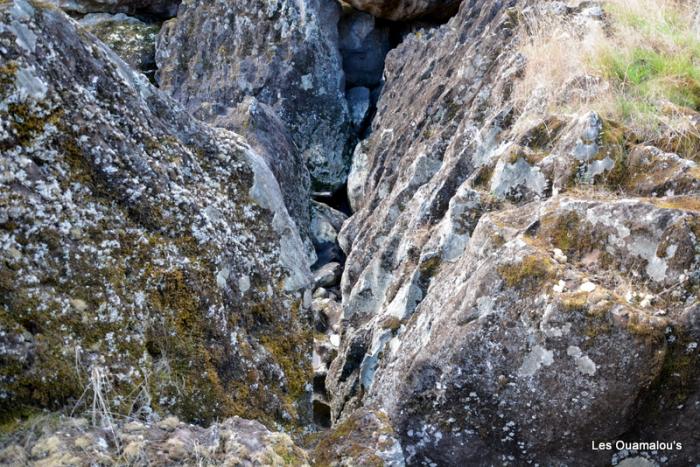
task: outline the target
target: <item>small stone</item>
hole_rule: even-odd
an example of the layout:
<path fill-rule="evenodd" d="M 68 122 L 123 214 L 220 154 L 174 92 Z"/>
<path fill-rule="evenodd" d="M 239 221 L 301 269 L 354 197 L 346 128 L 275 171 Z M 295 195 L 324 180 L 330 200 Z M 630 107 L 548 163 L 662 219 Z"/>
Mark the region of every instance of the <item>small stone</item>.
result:
<path fill-rule="evenodd" d="M 340 343 L 340 335 L 336 334 L 332 334 L 329 339 L 330 342 L 332 346 L 337 347 L 339 347 Z"/>
<path fill-rule="evenodd" d="M 22 253 L 14 247 L 7 248 L 7 252 L 12 259 L 16 261 L 19 261 L 22 257 Z"/>
<path fill-rule="evenodd" d="M 553 251 L 555 260 L 560 263 L 566 263 L 568 260 L 568 256 L 564 255 L 561 249 L 555 248 Z"/>
<path fill-rule="evenodd" d="M 71 299 L 70 302 L 71 306 L 77 310 L 75 311 L 82 312 L 87 311 L 88 305 L 84 300 L 80 299 Z"/>
<path fill-rule="evenodd" d="M 579 287 L 579 291 L 589 293 L 595 290 L 597 286 L 593 283 L 589 281 L 588 281 L 584 283 Z"/>
<path fill-rule="evenodd" d="M 321 287 L 331 287 L 336 285 L 339 283 L 342 272 L 342 268 L 340 264 L 335 262 L 331 262 L 323 266 L 314 273 L 314 283 L 316 288 Z"/>
<path fill-rule="evenodd" d="M 323 287 L 320 287 L 314 291 L 313 296 L 314 299 L 319 299 L 328 298 L 329 294 L 328 290 Z"/>

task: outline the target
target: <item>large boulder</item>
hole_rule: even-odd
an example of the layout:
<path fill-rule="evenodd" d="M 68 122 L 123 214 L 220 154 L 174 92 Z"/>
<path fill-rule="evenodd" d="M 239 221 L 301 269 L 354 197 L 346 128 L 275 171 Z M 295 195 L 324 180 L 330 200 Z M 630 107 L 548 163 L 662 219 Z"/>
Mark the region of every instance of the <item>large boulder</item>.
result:
<path fill-rule="evenodd" d="M 23 0 L 0 3 L 0 243 L 0 412 L 5 422 L 38 407 L 56 409 L 68 405 L 79 411 L 98 399 L 112 415 L 147 416 L 155 412 L 172 412 L 190 421 L 208 422 L 231 414 L 294 426 L 309 417 L 312 335 L 303 292 L 312 279 L 301 239 L 284 205 L 278 184 L 264 160 L 238 135 L 222 129 L 214 130 L 195 120 L 163 94 L 59 10 Z"/>
<path fill-rule="evenodd" d="M 591 439 L 682 440 L 684 450 L 644 453 L 659 462 L 664 458 L 682 465 L 699 456 L 692 432 L 697 431 L 698 357 L 696 333 L 700 263 L 698 182 L 700 175 L 692 154 L 672 154 L 640 144 L 627 129 L 592 112 L 569 115 L 532 114 L 517 106 L 512 91 L 527 62 L 519 50 L 518 28 L 533 24 L 523 19 L 532 1 L 465 1 L 456 17 L 442 27 L 411 34 L 386 57 L 385 82 L 370 136 L 356 148 L 347 191 L 355 214 L 345 222 L 337 240 L 348 256 L 342 280 L 341 342 L 325 382 L 334 423 L 341 423 L 358 410 L 384 408 L 401 440 L 409 464 L 544 465 L 595 465 L 622 459 L 629 451 L 592 451 Z M 601 19 L 564 7 L 561 20 L 584 27 Z"/>
<path fill-rule="evenodd" d="M 344 183 L 349 169 L 349 139 L 351 132 L 347 107 L 344 97 L 344 83 L 341 58 L 338 50 L 337 25 L 340 7 L 333 1 L 305 0 L 298 2 L 256 0 L 243 2 L 188 0 L 181 5 L 177 18 L 165 23 L 158 40 L 158 81 L 162 89 L 184 105 L 195 117 L 218 126 L 232 128 L 236 106 L 248 96 L 255 96 L 258 101 L 271 107 L 285 124 L 308 166 L 315 190 L 336 189 Z"/>
<path fill-rule="evenodd" d="M 120 13 L 116 14 L 102 13 L 90 13 L 79 20 L 80 25 L 112 48 L 116 54 L 136 70 L 140 71 L 147 75 L 150 79 L 154 79 L 156 69 L 155 58 L 155 41 L 160 28 L 159 24 L 147 24 L 136 18 Z"/>
<path fill-rule="evenodd" d="M 396 1 L 380 0 L 346 0 L 356 9 L 369 13 L 374 16 L 394 21 L 405 21 L 423 18 L 438 20 L 443 20 L 449 18 L 456 13 L 462 0 L 400 0 Z"/>

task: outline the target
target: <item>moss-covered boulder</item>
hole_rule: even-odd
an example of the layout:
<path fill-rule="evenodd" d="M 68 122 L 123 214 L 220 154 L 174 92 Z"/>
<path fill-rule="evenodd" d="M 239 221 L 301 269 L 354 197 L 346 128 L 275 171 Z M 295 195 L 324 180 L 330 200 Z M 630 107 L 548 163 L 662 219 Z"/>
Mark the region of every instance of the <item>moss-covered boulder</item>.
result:
<path fill-rule="evenodd" d="M 122 14 L 94 13 L 87 15 L 80 19 L 80 25 L 96 36 L 111 48 L 126 62 L 136 70 L 141 71 L 153 80 L 156 71 L 155 54 L 155 43 L 160 27 L 160 23 L 146 23 L 136 18 Z"/>
<path fill-rule="evenodd" d="M 232 414 L 291 425 L 307 416 L 307 383 L 311 378 L 311 332 L 302 297 L 310 276 L 300 237 L 284 206 L 279 186 L 262 158 L 235 133 L 210 129 L 192 118 L 60 11 L 38 2 L 16 0 L 0 3 L 0 282 L 0 412 L 4 423 L 39 408 L 84 410 L 98 395 L 114 415 L 141 415 L 170 411 L 189 421 L 206 422 Z"/>

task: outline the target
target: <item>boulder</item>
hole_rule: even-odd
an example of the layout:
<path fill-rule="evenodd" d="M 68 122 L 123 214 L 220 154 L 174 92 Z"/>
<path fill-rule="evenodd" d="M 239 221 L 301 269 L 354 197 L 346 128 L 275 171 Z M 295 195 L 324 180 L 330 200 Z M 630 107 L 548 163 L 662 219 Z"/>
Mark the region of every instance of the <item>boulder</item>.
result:
<path fill-rule="evenodd" d="M 314 189 L 334 191 L 345 182 L 349 166 L 349 143 L 351 128 L 344 92 L 342 61 L 338 50 L 337 25 L 340 8 L 335 2 L 315 0 L 296 2 L 259 0 L 242 2 L 196 0 L 183 3 L 176 18 L 165 23 L 158 40 L 158 81 L 161 89 L 183 104 L 197 118 L 224 128 L 235 128 L 236 106 L 248 96 L 255 96 L 258 101 L 271 107 L 285 125 L 310 171 Z"/>
<path fill-rule="evenodd" d="M 103 409 L 116 416 L 151 416 L 171 412 L 189 421 L 206 422 L 237 414 L 293 427 L 310 418 L 312 330 L 303 295 L 312 278 L 300 236 L 286 209 L 279 186 L 263 159 L 240 135 L 199 123 L 92 36 L 85 33 L 60 10 L 24 0 L 0 3 L 0 224 L 0 340 L 0 411 L 4 423 L 32 410 L 68 407 L 81 412 L 95 398 L 105 401 Z"/>
<path fill-rule="evenodd" d="M 155 44 L 157 35 L 160 29 L 159 24 L 147 24 L 136 18 L 128 16 L 122 13 L 115 14 L 103 13 L 90 13 L 79 20 L 80 25 L 93 34 L 110 47 L 114 52 L 134 69 L 143 73 L 152 80 L 156 72 L 155 55 Z"/>
<path fill-rule="evenodd" d="M 326 381 L 332 418 L 337 425 L 358 411 L 382 407 L 401 441 L 408 464 L 601 465 L 624 453 L 591 451 L 591 438 L 653 440 L 674 436 L 684 441 L 684 452 L 656 452 L 654 461 L 684 464 L 699 456 L 691 434 L 697 425 L 698 356 L 691 318 L 698 306 L 698 176 L 692 154 L 671 154 L 644 146 L 623 126 L 586 109 L 577 116 L 523 111 L 514 100 L 512 89 L 527 63 L 520 51 L 518 28 L 528 26 L 529 2 L 465 2 L 457 15 L 444 26 L 410 34 L 387 56 L 384 83 L 369 137 L 356 147 L 347 191 L 354 213 L 344 224 L 337 241 L 348 257 L 341 282 L 342 314 L 338 356 L 330 364 Z M 563 9 L 561 16 L 583 27 L 598 18 L 579 8 Z"/>

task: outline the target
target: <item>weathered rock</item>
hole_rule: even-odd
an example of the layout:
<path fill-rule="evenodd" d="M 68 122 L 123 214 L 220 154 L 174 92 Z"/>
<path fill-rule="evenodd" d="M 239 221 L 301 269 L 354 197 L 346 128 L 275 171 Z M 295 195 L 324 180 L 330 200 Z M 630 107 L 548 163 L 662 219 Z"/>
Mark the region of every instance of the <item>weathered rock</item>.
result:
<path fill-rule="evenodd" d="M 168 418 L 159 423 L 130 422 L 124 425 L 109 424 L 101 428 L 94 428 L 84 419 L 45 416 L 35 420 L 34 428 L 27 427 L 15 434 L 15 442 L 11 439 L 4 441 L 5 447 L 0 452 L 0 463 L 7 465 L 114 465 L 118 464 L 163 466 L 178 465 L 258 465 L 281 466 L 287 465 L 308 466 L 308 455 L 304 450 L 296 446 L 289 435 L 270 431 L 258 422 L 234 417 L 204 428 L 184 423 L 175 418 Z M 19 440 L 21 434 L 27 441 Z"/>
<path fill-rule="evenodd" d="M 427 18 L 439 20 L 447 19 L 456 13 L 462 0 L 400 0 L 396 1 L 378 0 L 347 0 L 353 7 L 361 11 L 367 12 L 374 16 L 395 21 L 402 21 L 413 20 L 419 18 Z"/>
<path fill-rule="evenodd" d="M 314 272 L 314 288 L 323 287 L 330 287 L 338 285 L 342 271 L 342 266 L 338 263 L 333 262 L 326 264 Z"/>
<path fill-rule="evenodd" d="M 111 13 L 144 14 L 155 15 L 159 17 L 170 18 L 175 16 L 181 0 L 48 0 L 48 2 L 56 5 L 68 12 L 81 14 L 94 13 Z"/>
<path fill-rule="evenodd" d="M 102 43 L 85 34 L 62 11 L 22 0 L 0 3 L 0 278 L 0 323 L 3 347 L 0 356 L 0 411 L 4 422 L 35 408 L 85 407 L 86 399 L 100 394 L 113 414 L 150 416 L 154 412 L 173 412 L 188 420 L 203 422 L 238 414 L 292 426 L 310 417 L 308 383 L 311 379 L 312 330 L 302 296 L 312 279 L 299 235 L 284 206 L 279 186 L 262 158 L 236 134 L 200 124 L 131 69 Z"/>
<path fill-rule="evenodd" d="M 370 90 L 365 87 L 354 87 L 346 93 L 350 114 L 351 120 L 355 128 L 361 128 L 368 117 L 371 103 L 370 98 Z"/>
<path fill-rule="evenodd" d="M 311 216 L 310 233 L 312 241 L 318 255 L 318 264 L 321 265 L 331 262 L 337 262 L 342 261 L 346 258 L 337 243 L 337 236 L 347 218 L 345 214 L 320 202 L 312 201 L 311 206 Z"/>
<path fill-rule="evenodd" d="M 80 19 L 80 25 L 96 36 L 116 52 L 116 54 L 136 70 L 143 72 L 152 80 L 156 71 L 155 56 L 155 44 L 157 35 L 160 29 L 160 24 L 147 24 L 136 18 L 128 16 L 122 13 L 116 14 L 96 13 L 87 15 Z"/>
<path fill-rule="evenodd" d="M 341 17 L 338 28 L 339 36 L 339 46 L 343 61 L 343 66 L 348 87 L 362 87 L 373 88 L 379 85 L 382 79 L 385 58 L 391 47 L 389 25 L 381 24 L 371 15 L 352 9 L 347 9 Z"/>
<path fill-rule="evenodd" d="M 520 9 L 531 3 L 514 0 L 505 2 L 469 1 L 446 26 L 410 35 L 386 57 L 385 82 L 369 138 L 356 147 L 347 192 L 355 214 L 345 223 L 337 241 L 348 255 L 342 280 L 342 343 L 325 379 L 335 423 L 340 423 L 359 409 L 383 407 L 399 435 L 409 464 L 564 465 L 607 463 L 615 453 L 592 452 L 590 439 L 642 436 L 645 441 L 676 435 L 690 446 L 697 417 L 698 354 L 687 316 L 698 307 L 699 229 L 697 175 L 693 154 L 671 155 L 644 147 L 624 128 L 591 112 L 570 116 L 518 112 L 511 90 L 526 61 L 518 51 Z M 681 465 L 699 456 L 695 447 L 685 452 L 654 454 L 656 462 L 664 455 Z M 579 8 L 562 8 L 572 22 L 600 21 Z M 654 424 L 650 413 L 664 415 Z"/>
<path fill-rule="evenodd" d="M 251 146 L 261 154 L 270 167 L 280 185 L 287 209 L 297 225 L 305 241 L 310 241 L 315 239 L 310 203 L 310 176 L 305 164 L 289 135 L 283 123 L 269 106 L 258 101 L 254 98 L 247 98 L 236 108 L 231 117 L 231 126 L 238 133 L 244 136 Z M 312 245 L 307 247 L 311 259 L 310 263 L 315 262 Z"/>
<path fill-rule="evenodd" d="M 343 466 L 359 465 L 372 466 L 403 467 L 405 463 L 400 443 L 399 443 L 386 415 L 378 411 L 363 411 L 354 415 L 344 422 L 335 427 L 321 438 L 311 454 L 312 461 L 316 465 Z"/>
<path fill-rule="evenodd" d="M 176 19 L 166 22 L 159 37 L 157 59 L 159 67 L 158 81 L 162 89 L 179 101 L 198 118 L 218 126 L 231 128 L 236 106 L 248 96 L 255 96 L 258 101 L 272 107 L 286 126 L 309 168 L 315 188 L 334 190 L 344 184 L 349 166 L 348 143 L 351 133 L 347 106 L 343 97 L 344 87 L 341 58 L 337 48 L 337 24 L 340 8 L 335 2 L 315 0 L 296 2 L 260 0 L 241 2 L 198 0 L 183 2 Z"/>

